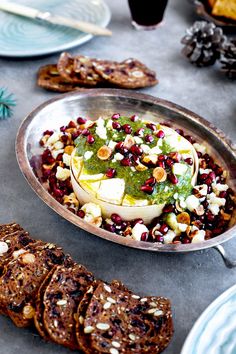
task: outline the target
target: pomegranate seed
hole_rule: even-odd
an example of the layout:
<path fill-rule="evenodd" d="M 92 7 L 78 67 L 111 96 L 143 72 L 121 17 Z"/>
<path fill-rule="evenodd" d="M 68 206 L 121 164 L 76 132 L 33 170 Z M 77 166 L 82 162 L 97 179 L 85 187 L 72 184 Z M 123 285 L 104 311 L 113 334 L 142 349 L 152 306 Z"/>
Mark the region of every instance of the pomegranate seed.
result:
<path fill-rule="evenodd" d="M 108 224 L 107 223 L 104 225 L 104 229 L 110 232 L 114 233 L 116 229 L 114 225 Z"/>
<path fill-rule="evenodd" d="M 170 153 L 169 156 L 174 162 L 180 162 L 181 158 L 181 157 L 180 153 L 176 152 L 172 152 L 174 153 Z"/>
<path fill-rule="evenodd" d="M 162 161 L 158 161 L 157 164 L 158 167 L 161 167 L 165 169 L 165 163 Z"/>
<path fill-rule="evenodd" d="M 68 128 L 65 126 L 61 126 L 60 129 L 61 132 L 66 132 L 64 131 Z"/>
<path fill-rule="evenodd" d="M 119 122 L 115 121 L 111 123 L 113 124 L 112 125 L 113 129 L 115 129 L 119 131 L 120 129 L 121 131 L 121 126 Z"/>
<path fill-rule="evenodd" d="M 216 167 L 214 171 L 216 175 L 217 176 L 218 176 L 222 175 L 223 171 L 223 170 L 220 166 L 216 165 Z"/>
<path fill-rule="evenodd" d="M 80 125 L 85 124 L 87 120 L 87 119 L 80 117 L 77 118 L 77 123 Z"/>
<path fill-rule="evenodd" d="M 211 186 L 212 183 L 212 179 L 209 177 L 205 179 L 204 183 L 208 185 L 209 186 Z"/>
<path fill-rule="evenodd" d="M 116 113 L 112 115 L 112 119 L 115 120 L 116 120 L 120 118 L 120 114 L 118 113 Z"/>
<path fill-rule="evenodd" d="M 88 136 L 90 133 L 89 129 L 85 128 L 87 129 L 83 129 L 82 132 L 83 137 L 84 136 Z"/>
<path fill-rule="evenodd" d="M 192 166 L 193 164 L 193 159 L 191 158 L 187 158 L 184 160 L 188 165 Z"/>
<path fill-rule="evenodd" d="M 57 188 L 55 188 L 53 192 L 56 198 L 62 198 L 64 196 L 64 192 L 61 190 Z"/>
<path fill-rule="evenodd" d="M 171 127 L 171 124 L 167 122 L 163 122 L 160 124 L 168 127 Z"/>
<path fill-rule="evenodd" d="M 156 242 L 160 242 L 163 243 L 164 241 L 164 237 L 161 235 L 155 235 L 155 240 Z"/>
<path fill-rule="evenodd" d="M 49 169 L 43 169 L 43 177 L 48 178 L 50 176 L 51 172 L 51 170 Z"/>
<path fill-rule="evenodd" d="M 137 165 L 138 164 L 140 163 L 140 160 L 138 156 L 134 155 L 133 154 L 131 158 L 133 163 Z"/>
<path fill-rule="evenodd" d="M 132 145 L 130 149 L 130 152 L 134 154 L 134 155 L 138 155 L 139 156 L 143 154 L 143 150 L 139 146 L 135 144 L 136 145 Z"/>
<path fill-rule="evenodd" d="M 167 233 L 169 228 L 168 227 L 166 224 L 165 224 L 161 225 L 161 226 L 159 230 L 162 234 L 166 234 Z"/>
<path fill-rule="evenodd" d="M 111 178 L 115 177 L 116 173 L 116 170 L 113 168 L 108 168 L 106 172 L 106 176 L 109 178 Z"/>
<path fill-rule="evenodd" d="M 76 131 L 78 132 L 72 133 L 72 140 L 75 140 L 77 137 L 81 135 L 82 132 L 83 131 L 79 129 L 79 130 Z"/>
<path fill-rule="evenodd" d="M 171 204 L 167 205 L 163 208 L 163 213 L 169 213 L 174 211 L 175 209 L 173 205 Z"/>
<path fill-rule="evenodd" d="M 126 134 L 131 134 L 132 133 L 132 129 L 130 125 L 128 124 L 124 124 L 122 127 L 122 128 Z"/>
<path fill-rule="evenodd" d="M 208 174 L 204 173 L 199 176 L 200 180 L 204 180 L 208 178 Z"/>
<path fill-rule="evenodd" d="M 194 137 L 188 136 L 190 135 L 186 135 L 185 138 L 192 144 L 194 144 L 196 141 L 192 138 Z"/>
<path fill-rule="evenodd" d="M 121 141 L 119 142 L 115 145 L 115 150 L 119 152 L 123 151 L 124 145 L 125 144 Z"/>
<path fill-rule="evenodd" d="M 139 117 L 136 115 L 134 115 L 130 117 L 130 119 L 133 123 L 134 122 L 138 121 Z"/>
<path fill-rule="evenodd" d="M 168 158 L 167 157 L 166 155 L 161 154 L 158 156 L 158 160 L 160 161 L 164 161 Z"/>
<path fill-rule="evenodd" d="M 141 136 L 142 137 L 144 133 L 144 128 L 139 128 L 135 133 L 136 136 Z"/>
<path fill-rule="evenodd" d="M 124 166 L 131 166 L 131 160 L 128 158 L 123 158 L 120 162 L 121 165 Z"/>
<path fill-rule="evenodd" d="M 43 135 L 50 135 L 50 136 L 55 132 L 48 130 L 47 130 L 43 132 Z"/>
<path fill-rule="evenodd" d="M 74 208 L 68 207 L 67 209 L 71 212 L 75 214 L 76 214 L 76 212 Z"/>
<path fill-rule="evenodd" d="M 168 173 L 168 178 L 171 183 L 173 184 L 177 184 L 178 182 L 178 178 L 176 177 L 177 176 L 172 173 L 170 173 L 169 175 Z"/>
<path fill-rule="evenodd" d="M 223 233 L 223 228 L 216 228 L 212 230 L 213 234 L 216 236 L 217 235 L 221 235 L 219 234 Z"/>
<path fill-rule="evenodd" d="M 93 144 L 95 141 L 95 139 L 90 133 L 87 137 L 87 141 L 89 144 Z"/>
<path fill-rule="evenodd" d="M 184 133 L 182 129 L 175 129 L 175 130 L 179 135 L 184 136 Z"/>
<path fill-rule="evenodd" d="M 61 153 L 57 155 L 56 161 L 62 161 L 63 155 L 63 153 Z"/>
<path fill-rule="evenodd" d="M 174 161 L 169 158 L 167 158 L 167 160 L 165 162 L 168 167 L 172 167 L 174 163 Z"/>
<path fill-rule="evenodd" d="M 165 134 L 163 130 L 159 130 L 156 135 L 157 137 L 163 139 L 165 136 Z"/>
<path fill-rule="evenodd" d="M 133 227 L 134 226 L 137 224 L 144 224 L 144 223 L 143 219 L 139 218 L 135 219 L 134 219 L 132 223 L 133 223 Z"/>
<path fill-rule="evenodd" d="M 74 121 L 70 121 L 68 125 L 68 128 L 76 128 L 76 123 Z"/>
<path fill-rule="evenodd" d="M 211 160 L 208 164 L 208 167 L 212 169 L 213 170 L 217 169 L 216 168 L 216 164 L 212 161 Z"/>
<path fill-rule="evenodd" d="M 68 139 L 68 135 L 66 134 L 65 134 L 61 136 L 60 140 L 64 143 L 66 143 Z"/>
<path fill-rule="evenodd" d="M 123 231 L 127 228 L 128 224 L 127 222 L 123 221 L 120 226 L 120 230 Z"/>
<path fill-rule="evenodd" d="M 207 221 L 211 222 L 215 220 L 215 217 L 212 212 L 208 210 L 205 214 L 205 216 L 207 220 Z"/>
<path fill-rule="evenodd" d="M 117 214 L 113 213 L 111 216 L 111 220 L 117 225 L 121 225 L 122 223 L 122 218 Z"/>
<path fill-rule="evenodd" d="M 85 216 L 85 212 L 84 211 L 80 209 L 80 210 L 77 211 L 77 215 L 81 218 L 84 218 Z"/>
<path fill-rule="evenodd" d="M 148 185 L 143 185 L 142 187 L 141 185 L 141 189 L 140 187 L 141 191 L 142 191 L 148 194 L 152 194 L 154 190 L 154 188 L 152 186 Z"/>
<path fill-rule="evenodd" d="M 147 185 L 154 186 L 156 183 L 156 179 L 153 177 L 151 177 L 145 181 L 145 185 Z"/>
<path fill-rule="evenodd" d="M 148 239 L 148 232 L 143 232 L 141 235 L 141 241 L 147 241 Z"/>
<path fill-rule="evenodd" d="M 176 244 L 180 244 L 181 242 L 180 236 L 176 236 L 176 238 L 175 236 L 172 242 L 172 243 Z"/>
<path fill-rule="evenodd" d="M 145 136 L 145 141 L 148 143 L 152 143 L 154 141 L 154 137 L 152 135 L 148 134 Z"/>
<path fill-rule="evenodd" d="M 222 191 L 219 193 L 219 197 L 222 198 L 226 198 L 227 196 L 227 192 L 226 191 Z"/>
<path fill-rule="evenodd" d="M 191 241 L 186 235 L 182 240 L 183 245 L 184 244 L 188 244 L 192 242 Z"/>
<path fill-rule="evenodd" d="M 152 130 L 152 131 L 156 131 L 157 129 L 155 124 L 151 123 L 147 123 L 146 126 L 148 128 Z"/>
<path fill-rule="evenodd" d="M 201 152 L 197 152 L 198 158 L 201 158 L 202 157 L 202 153 Z"/>

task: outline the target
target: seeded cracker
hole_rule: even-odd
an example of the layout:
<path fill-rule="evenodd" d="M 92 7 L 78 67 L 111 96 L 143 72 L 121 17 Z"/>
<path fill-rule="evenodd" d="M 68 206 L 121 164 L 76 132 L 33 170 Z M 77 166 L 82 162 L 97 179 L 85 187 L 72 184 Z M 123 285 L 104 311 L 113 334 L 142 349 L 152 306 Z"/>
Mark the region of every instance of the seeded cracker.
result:
<path fill-rule="evenodd" d="M 73 84 L 85 86 L 95 86 L 102 81 L 102 78 L 98 75 L 94 69 L 93 62 L 96 62 L 96 59 L 91 59 L 87 57 L 83 56 L 77 56 L 73 58 L 69 53 L 63 52 L 60 57 L 57 66 L 58 71 L 62 78 L 69 82 Z"/>
<path fill-rule="evenodd" d="M 53 275 L 50 282 L 45 291 L 44 296 L 44 310 L 43 321 L 46 329 L 51 339 L 52 340 L 57 343 L 73 349 L 79 348 L 78 347 L 75 334 L 75 322 L 74 315 L 80 302 L 88 287 L 93 283 L 94 279 L 93 275 L 84 267 L 81 265 L 75 264 L 68 267 L 62 266 L 58 266 Z"/>
<path fill-rule="evenodd" d="M 136 295 L 122 291 L 111 285 L 108 289 L 106 285 L 102 283 L 97 286 L 89 303 L 84 320 L 83 325 L 87 346 L 85 353 L 90 354 L 113 353 L 123 353 L 127 354 L 136 353 L 159 353 L 166 348 L 172 336 L 173 331 L 170 304 L 167 299 L 159 297 L 154 297 L 140 298 Z M 107 308 L 106 303 L 112 304 Z"/>
<path fill-rule="evenodd" d="M 69 82 L 64 78 L 60 76 L 57 70 L 57 66 L 55 65 L 48 65 L 44 66 L 39 69 L 37 82 L 38 86 L 50 91 L 62 92 L 68 92 L 76 90 L 81 90 L 83 89 L 77 86 L 76 86 Z"/>
<path fill-rule="evenodd" d="M 61 264 L 64 260 L 64 254 L 62 250 L 54 245 L 49 243 L 47 244 L 40 244 L 20 255 L 15 259 L 8 263 L 0 280 L 0 307 L 5 308 L 8 315 L 17 327 L 24 327 L 29 326 L 32 322 L 34 314 L 34 303 L 37 292 L 41 284 L 54 265 Z M 33 310 L 30 312 L 30 308 Z"/>
<path fill-rule="evenodd" d="M 101 61 L 93 63 L 95 71 L 105 80 L 110 83 L 118 87 L 131 89 L 138 88 L 147 87 L 155 85 L 159 82 L 156 77 L 155 72 L 146 67 L 146 66 L 137 60 L 132 58 L 124 61 L 120 63 L 116 62 L 103 62 Z"/>

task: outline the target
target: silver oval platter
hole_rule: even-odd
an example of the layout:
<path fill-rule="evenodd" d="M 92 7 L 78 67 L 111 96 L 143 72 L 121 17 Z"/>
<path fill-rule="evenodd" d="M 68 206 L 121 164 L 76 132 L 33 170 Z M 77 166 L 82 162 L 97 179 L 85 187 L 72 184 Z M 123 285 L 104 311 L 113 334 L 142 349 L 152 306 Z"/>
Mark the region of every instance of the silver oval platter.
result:
<path fill-rule="evenodd" d="M 110 89 L 91 89 L 83 92 L 76 92 L 58 96 L 44 103 L 37 108 L 26 117 L 19 129 L 16 140 L 16 153 L 19 165 L 21 170 L 28 182 L 36 193 L 44 202 L 65 219 L 79 227 L 104 239 L 127 246 L 149 251 L 166 252 L 185 252 L 198 250 L 216 246 L 232 238 L 236 233 L 236 216 L 234 215 L 229 229 L 221 235 L 204 242 L 184 245 L 169 244 L 165 245 L 132 240 L 117 235 L 92 225 L 72 213 L 52 197 L 37 177 L 33 171 L 33 165 L 37 164 L 37 157 L 42 153 L 42 149 L 39 144 L 43 132 L 48 129 L 58 129 L 63 125 L 67 124 L 70 120 L 82 116 L 90 117 L 90 119 L 96 119 L 100 116 L 109 117 L 115 112 L 128 116 L 136 114 L 143 118 L 147 118 L 154 121 L 169 123 L 174 128 L 183 128 L 185 132 L 195 137 L 200 142 L 207 146 L 208 150 L 229 173 L 228 183 L 231 188 L 236 189 L 236 147 L 225 137 L 224 133 L 207 121 L 196 114 L 173 103 L 148 95 L 124 90 Z"/>

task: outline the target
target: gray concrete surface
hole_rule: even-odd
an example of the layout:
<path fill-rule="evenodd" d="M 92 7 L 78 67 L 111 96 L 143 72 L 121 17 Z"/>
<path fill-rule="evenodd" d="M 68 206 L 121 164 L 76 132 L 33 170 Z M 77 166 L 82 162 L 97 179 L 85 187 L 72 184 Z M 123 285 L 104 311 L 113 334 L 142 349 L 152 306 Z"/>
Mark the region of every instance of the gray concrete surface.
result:
<path fill-rule="evenodd" d="M 0 59 L 0 86 L 6 86 L 16 95 L 18 103 L 13 118 L 6 121 L 0 121 L 0 223 L 16 220 L 38 238 L 58 243 L 71 253 L 75 259 L 85 265 L 99 277 L 108 280 L 115 278 L 120 279 L 138 293 L 164 295 L 172 300 L 174 312 L 175 333 L 173 341 L 165 353 L 170 354 L 180 353 L 181 348 L 188 333 L 195 321 L 212 300 L 234 283 L 236 278 L 236 269 L 226 269 L 219 255 L 213 250 L 184 255 L 176 255 L 154 254 L 126 248 L 104 241 L 77 228 L 61 218 L 45 205 L 30 188 L 20 172 L 15 158 L 14 143 L 17 130 L 24 117 L 39 104 L 55 95 L 42 90 L 35 85 L 36 72 L 40 65 L 56 62 L 58 55 L 48 57 L 24 60 Z M 157 71 L 160 82 L 158 86 L 145 90 L 145 92 L 173 101 L 194 111 L 216 124 L 236 142 L 236 84 L 228 81 L 216 68 L 198 69 L 190 65 L 180 54 L 181 47 L 180 40 L 186 27 L 193 23 L 194 17 L 191 6 L 187 1 L 173 0 L 169 2 L 164 25 L 155 31 L 149 32 L 138 32 L 132 29 L 126 0 L 107 0 L 113 14 L 110 27 L 113 31 L 112 38 L 96 38 L 79 48 L 75 48 L 71 53 L 81 53 L 87 55 L 120 60 L 130 57 L 136 57 Z M 46 344 L 31 330 L 17 329 L 8 319 L 0 317 L 0 354 L 55 354 L 66 354 L 71 352 L 53 344 Z M 236 257 L 236 240 L 232 240 L 224 246 L 232 257 Z"/>

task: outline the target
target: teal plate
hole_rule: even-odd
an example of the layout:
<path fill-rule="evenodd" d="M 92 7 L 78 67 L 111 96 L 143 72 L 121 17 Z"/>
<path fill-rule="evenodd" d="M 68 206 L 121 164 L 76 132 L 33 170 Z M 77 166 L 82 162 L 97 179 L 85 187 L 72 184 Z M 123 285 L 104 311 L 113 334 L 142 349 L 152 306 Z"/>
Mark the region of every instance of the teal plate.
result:
<path fill-rule="evenodd" d="M 181 352 L 181 354 L 236 354 L 236 284 L 217 298 L 203 313 L 197 321 L 188 336 Z"/>
<path fill-rule="evenodd" d="M 48 24 L 29 19 L 23 17 L 0 11 L 0 56 L 17 57 L 29 57 L 49 54 L 65 50 L 82 44 L 90 40 L 93 36 L 74 29 L 62 26 Z M 72 0 L 68 1 L 62 0 L 14 0 L 14 2 L 36 8 L 43 12 L 48 11 L 54 14 L 60 15 L 78 20 L 90 22 L 101 26 L 106 27 L 110 20 L 111 14 L 107 5 L 101 0 Z"/>

